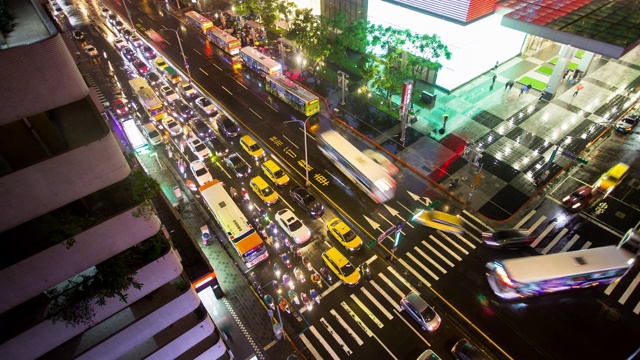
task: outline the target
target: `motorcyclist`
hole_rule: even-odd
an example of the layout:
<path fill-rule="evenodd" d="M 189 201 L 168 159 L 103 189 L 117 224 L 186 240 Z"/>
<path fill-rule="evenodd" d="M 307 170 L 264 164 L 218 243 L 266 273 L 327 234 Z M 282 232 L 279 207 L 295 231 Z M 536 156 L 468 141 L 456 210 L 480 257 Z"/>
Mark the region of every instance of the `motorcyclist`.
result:
<path fill-rule="evenodd" d="M 322 287 L 322 283 L 320 275 L 319 275 L 315 272 L 311 274 L 311 281 L 315 283 L 320 287 Z"/>

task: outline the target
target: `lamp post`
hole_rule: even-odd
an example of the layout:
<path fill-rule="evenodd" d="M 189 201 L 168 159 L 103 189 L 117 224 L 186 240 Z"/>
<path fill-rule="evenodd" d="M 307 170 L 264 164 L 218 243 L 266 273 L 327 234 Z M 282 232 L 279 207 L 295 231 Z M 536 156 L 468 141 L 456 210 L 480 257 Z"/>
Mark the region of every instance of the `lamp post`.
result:
<path fill-rule="evenodd" d="M 189 66 L 186 56 L 185 56 L 181 42 L 181 39 L 179 35 L 178 29 L 180 29 L 180 28 L 173 30 L 175 29 L 173 29 L 164 28 L 160 30 L 167 31 L 172 31 L 175 33 L 179 43 L 180 51 L 183 57 L 185 67 L 188 74 L 190 84 L 192 81 L 189 68 Z"/>
<path fill-rule="evenodd" d="M 295 119 L 293 120 L 285 121 L 285 123 L 295 122 L 300 123 L 302 123 L 304 127 L 304 140 L 305 162 L 305 187 L 308 187 L 310 185 L 309 176 L 308 156 L 307 139 L 307 122 L 311 119 L 312 115 L 308 117 L 304 121 L 302 120 Z"/>
<path fill-rule="evenodd" d="M 127 1 L 128 0 L 123 0 L 123 3 L 127 14 L 130 22 L 131 27 L 135 32 L 136 30 L 136 29 L 134 25 L 129 11 L 126 3 Z"/>

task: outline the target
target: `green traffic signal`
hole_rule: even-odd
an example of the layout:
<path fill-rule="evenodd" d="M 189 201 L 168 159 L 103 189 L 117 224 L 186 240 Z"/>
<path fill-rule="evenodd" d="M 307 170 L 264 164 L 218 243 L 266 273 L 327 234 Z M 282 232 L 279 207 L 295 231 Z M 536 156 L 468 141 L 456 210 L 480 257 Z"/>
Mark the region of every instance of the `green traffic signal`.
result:
<path fill-rule="evenodd" d="M 577 161 L 584 164 L 588 164 L 588 160 L 583 158 L 578 157 L 577 159 L 576 157 L 576 161 Z"/>

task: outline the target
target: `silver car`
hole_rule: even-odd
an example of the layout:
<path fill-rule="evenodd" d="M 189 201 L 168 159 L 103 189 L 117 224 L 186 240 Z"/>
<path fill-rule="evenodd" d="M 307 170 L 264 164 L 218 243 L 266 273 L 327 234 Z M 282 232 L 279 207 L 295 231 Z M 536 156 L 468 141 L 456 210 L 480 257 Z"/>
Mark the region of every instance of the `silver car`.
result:
<path fill-rule="evenodd" d="M 436 330 L 441 325 L 441 318 L 430 305 L 414 292 L 411 292 L 400 301 L 401 307 L 416 321 L 420 324 L 423 330 L 432 331 Z"/>

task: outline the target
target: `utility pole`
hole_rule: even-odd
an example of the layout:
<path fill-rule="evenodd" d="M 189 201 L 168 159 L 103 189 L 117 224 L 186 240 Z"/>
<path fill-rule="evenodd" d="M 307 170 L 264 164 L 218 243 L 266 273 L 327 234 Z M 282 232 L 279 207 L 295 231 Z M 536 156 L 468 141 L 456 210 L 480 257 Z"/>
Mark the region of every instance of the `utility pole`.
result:
<path fill-rule="evenodd" d="M 345 89 L 347 86 L 348 80 L 345 79 L 349 77 L 345 72 L 338 70 L 337 73 L 341 76 L 339 79 L 339 86 L 340 86 L 342 90 L 341 105 L 345 105 L 345 101 L 344 97 L 345 93 Z"/>

